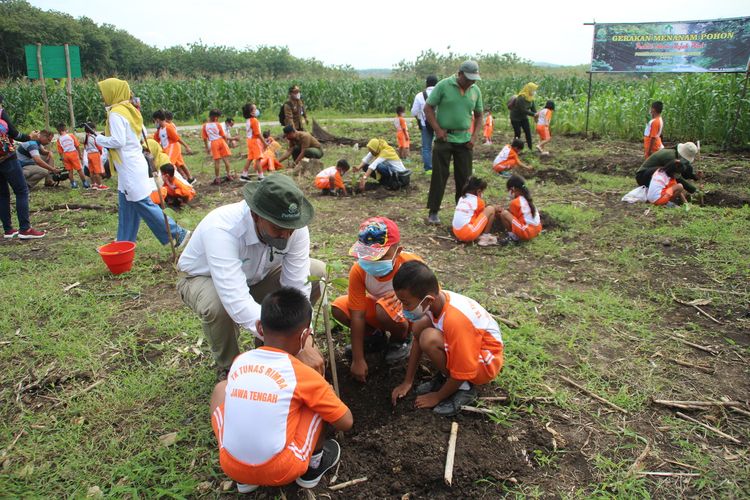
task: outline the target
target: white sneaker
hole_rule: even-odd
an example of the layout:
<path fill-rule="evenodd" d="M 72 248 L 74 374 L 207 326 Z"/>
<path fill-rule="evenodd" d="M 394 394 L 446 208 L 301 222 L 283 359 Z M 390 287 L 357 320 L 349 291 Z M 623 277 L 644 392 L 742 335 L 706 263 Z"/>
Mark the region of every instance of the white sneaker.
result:
<path fill-rule="evenodd" d="M 482 233 L 479 237 L 477 242 L 479 246 L 485 247 L 487 246 L 496 245 L 498 241 L 496 236 L 488 233 Z"/>
<path fill-rule="evenodd" d="M 258 485 L 254 485 L 248 484 L 237 483 L 237 489 L 239 493 L 243 494 L 250 493 L 258 489 L 259 487 Z"/>

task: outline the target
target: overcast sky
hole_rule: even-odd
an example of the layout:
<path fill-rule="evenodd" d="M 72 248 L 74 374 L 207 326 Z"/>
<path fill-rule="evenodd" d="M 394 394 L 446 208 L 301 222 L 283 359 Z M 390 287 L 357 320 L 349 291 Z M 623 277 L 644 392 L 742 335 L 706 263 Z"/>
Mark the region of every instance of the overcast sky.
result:
<path fill-rule="evenodd" d="M 595 20 L 601 23 L 694 20 L 750 16 L 750 0 L 678 1 L 674 0 L 582 1 L 545 0 L 504 2 L 496 0 L 484 1 L 440 1 L 380 0 L 372 3 L 346 0 L 309 0 L 213 2 L 204 0 L 120 0 L 116 8 L 89 0 L 31 0 L 31 4 L 41 8 L 62 11 L 75 17 L 86 16 L 98 23 L 109 23 L 127 31 L 149 44 L 160 48 L 200 41 L 209 45 L 225 45 L 241 48 L 262 45 L 288 46 L 292 54 L 299 57 L 314 57 L 327 64 L 350 65 L 356 68 L 390 68 L 401 60 L 413 60 L 422 50 L 431 49 L 441 52 L 476 53 L 512 52 L 532 61 L 570 65 L 589 63 L 593 28 L 581 24 Z"/>

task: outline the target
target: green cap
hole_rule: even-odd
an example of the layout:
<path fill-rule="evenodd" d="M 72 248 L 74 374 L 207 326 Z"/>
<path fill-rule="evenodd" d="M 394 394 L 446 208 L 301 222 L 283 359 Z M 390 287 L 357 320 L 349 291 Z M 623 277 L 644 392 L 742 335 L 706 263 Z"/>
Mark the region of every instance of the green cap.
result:
<path fill-rule="evenodd" d="M 479 67 L 477 62 L 472 60 L 468 60 L 463 62 L 459 68 L 459 71 L 463 73 L 466 78 L 473 81 L 481 80 L 479 72 Z"/>
<path fill-rule="evenodd" d="M 243 193 L 245 200 L 252 212 L 282 228 L 289 229 L 297 229 L 307 226 L 314 216 L 314 209 L 302 192 L 291 178 L 281 174 L 267 175 L 263 181 L 247 183 Z"/>

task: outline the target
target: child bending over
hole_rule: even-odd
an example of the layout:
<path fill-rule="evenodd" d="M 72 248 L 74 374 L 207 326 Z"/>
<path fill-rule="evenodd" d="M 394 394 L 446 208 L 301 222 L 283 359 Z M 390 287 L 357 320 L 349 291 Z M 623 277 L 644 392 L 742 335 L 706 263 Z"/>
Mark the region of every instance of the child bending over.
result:
<path fill-rule="evenodd" d="M 506 181 L 506 187 L 508 190 L 511 201 L 508 209 L 502 209 L 500 213 L 500 218 L 507 233 L 508 238 L 504 243 L 511 241 L 526 241 L 534 238 L 541 232 L 542 227 L 539 213 L 533 202 L 531 195 L 524 178 L 518 175 L 513 175 Z"/>
<path fill-rule="evenodd" d="M 195 196 L 195 189 L 188 183 L 178 177 L 172 164 L 166 164 L 159 167 L 163 182 L 163 187 L 166 191 L 164 198 L 165 204 L 174 208 L 179 208 L 183 205 L 191 201 Z"/>
<path fill-rule="evenodd" d="M 648 188 L 647 197 L 647 201 L 655 205 L 674 206 L 674 202 L 680 199 L 683 203 L 687 203 L 686 192 L 685 187 L 674 178 L 682 172 L 682 163 L 678 160 L 672 160 L 665 166 L 656 170 L 652 177 Z"/>
<path fill-rule="evenodd" d="M 343 180 L 343 176 L 350 169 L 350 165 L 346 159 L 340 159 L 335 166 L 328 167 L 317 174 L 314 182 L 315 188 L 322 190 L 322 195 L 332 195 L 336 196 L 341 195 L 348 196 L 347 190 Z"/>
<path fill-rule="evenodd" d="M 517 154 L 524 148 L 524 142 L 518 138 L 514 138 L 511 144 L 504 146 L 493 162 L 493 171 L 507 177 L 511 176 L 508 170 L 518 167 L 531 169 L 532 167 L 522 162 Z"/>
<path fill-rule="evenodd" d="M 497 238 L 490 233 L 494 219 L 499 211 L 497 207 L 491 206 L 486 206 L 482 196 L 487 187 L 487 182 L 479 178 L 472 176 L 468 180 L 462 191 L 461 196 L 457 204 L 453 220 L 453 233 L 459 241 L 470 242 L 477 240 L 480 246 L 486 246 L 497 243 Z"/>
<path fill-rule="evenodd" d="M 417 396 L 415 403 L 417 408 L 432 408 L 435 413 L 444 416 L 453 416 L 460 412 L 461 406 L 471 404 L 477 397 L 475 386 L 492 382 L 502 369 L 504 346 L 499 326 L 490 314 L 474 300 L 459 294 L 441 289 L 435 275 L 426 264 L 416 261 L 404 263 L 395 275 L 393 285 L 397 297 L 403 305 L 405 317 L 410 321 L 415 340 L 412 345 L 404 381 L 392 391 L 393 406 L 411 390 L 422 354 L 427 356 L 438 373 L 433 379 L 416 387 L 415 392 Z"/>

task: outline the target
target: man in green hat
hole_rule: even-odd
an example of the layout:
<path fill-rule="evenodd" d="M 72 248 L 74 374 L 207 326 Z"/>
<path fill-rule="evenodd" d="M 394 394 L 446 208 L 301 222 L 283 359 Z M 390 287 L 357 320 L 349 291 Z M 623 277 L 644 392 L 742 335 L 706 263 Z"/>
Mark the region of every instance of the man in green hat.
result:
<path fill-rule="evenodd" d="M 266 295 L 283 286 L 295 287 L 306 294 L 313 304 L 320 298 L 320 286 L 311 286 L 308 280 L 309 276 L 324 276 L 325 264 L 309 257 L 310 240 L 307 226 L 314 216 L 314 209 L 291 178 L 281 174 L 272 174 L 262 182 L 248 183 L 244 189 L 244 201 L 223 206 L 213 210 L 198 224 L 178 262 L 178 269 L 182 274 L 176 286 L 184 303 L 200 316 L 203 329 L 222 378 L 240 352 L 238 343 L 239 327 L 249 330 L 259 339 L 256 325 L 260 318 L 260 304 Z M 300 359 L 322 372 L 324 367 L 323 359 L 309 338 L 304 349 L 299 354 Z"/>

